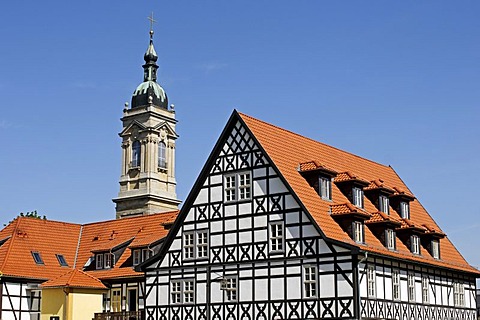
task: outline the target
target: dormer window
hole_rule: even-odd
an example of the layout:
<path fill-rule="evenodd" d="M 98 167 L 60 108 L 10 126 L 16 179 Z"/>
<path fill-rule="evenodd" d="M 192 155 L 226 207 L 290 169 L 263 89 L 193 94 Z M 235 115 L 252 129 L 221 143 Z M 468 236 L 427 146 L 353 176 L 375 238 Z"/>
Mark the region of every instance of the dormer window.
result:
<path fill-rule="evenodd" d="M 354 221 L 352 224 L 353 234 L 353 240 L 358 243 L 364 243 L 364 225 L 362 222 L 358 221 Z"/>
<path fill-rule="evenodd" d="M 319 194 L 322 199 L 327 200 L 331 200 L 331 178 L 327 177 L 320 176 L 319 179 Z"/>
<path fill-rule="evenodd" d="M 113 254 L 107 253 L 106 253 L 104 257 L 104 268 L 112 268 L 114 264 L 114 258 Z"/>
<path fill-rule="evenodd" d="M 436 259 L 440 259 L 440 245 L 438 240 L 432 240 L 431 243 L 431 253 L 432 257 Z"/>
<path fill-rule="evenodd" d="M 416 235 L 412 235 L 410 241 L 411 239 L 411 251 L 413 254 L 420 255 L 420 240 L 419 236 Z"/>
<path fill-rule="evenodd" d="M 352 190 L 352 204 L 359 208 L 364 208 L 364 194 L 362 189 L 358 187 L 353 187 Z"/>
<path fill-rule="evenodd" d="M 115 258 L 114 254 L 110 253 L 99 253 L 95 255 L 96 265 L 96 269 L 107 269 L 112 268 L 115 264 Z"/>
<path fill-rule="evenodd" d="M 400 204 L 399 209 L 400 207 L 400 216 L 405 219 L 410 219 L 410 208 L 409 203 L 405 201 L 401 201 Z"/>
<path fill-rule="evenodd" d="M 95 257 L 96 263 L 96 269 L 103 269 L 103 254 L 96 254 L 96 259 Z"/>
<path fill-rule="evenodd" d="M 387 196 L 383 195 L 379 195 L 378 208 L 378 210 L 387 214 L 389 214 L 389 199 Z"/>
<path fill-rule="evenodd" d="M 386 229 L 385 232 L 385 244 L 388 250 L 395 250 L 396 248 L 396 238 L 395 231 L 392 229 Z"/>
<path fill-rule="evenodd" d="M 153 252 L 152 250 L 147 248 L 142 248 L 144 249 L 135 249 L 132 251 L 132 255 L 133 265 L 135 266 L 145 261 L 152 256 L 153 256 Z"/>

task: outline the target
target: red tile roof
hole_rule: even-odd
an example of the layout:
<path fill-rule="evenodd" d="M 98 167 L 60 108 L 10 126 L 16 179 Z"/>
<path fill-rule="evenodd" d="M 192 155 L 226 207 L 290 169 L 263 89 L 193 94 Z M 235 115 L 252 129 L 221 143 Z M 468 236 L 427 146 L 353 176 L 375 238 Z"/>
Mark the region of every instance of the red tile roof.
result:
<path fill-rule="evenodd" d="M 81 270 L 77 269 L 72 269 L 66 273 L 54 279 L 44 282 L 40 287 L 47 288 L 65 287 L 80 288 L 106 289 L 108 288 L 98 279 L 92 276 Z"/>
<path fill-rule="evenodd" d="M 251 131 L 300 200 L 306 209 L 327 237 L 354 246 L 366 251 L 396 258 L 479 274 L 478 270 L 469 265 L 447 237 L 441 240 L 441 260 L 434 259 L 425 249 L 421 256 L 415 256 L 410 251 L 401 241 L 397 241 L 397 251 L 387 250 L 380 241 L 369 229 L 365 227 L 365 245 L 355 243 L 333 218 L 329 213 L 332 202 L 323 200 L 318 195 L 298 171 L 299 164 L 309 161 L 314 161 L 337 172 L 353 172 L 364 180 L 372 182 L 371 187 L 384 188 L 393 192 L 400 190 L 408 194 L 412 194 L 408 188 L 392 168 L 313 140 L 254 118 L 244 114 L 238 114 Z M 416 225 L 427 225 L 441 233 L 441 230 L 429 214 L 417 200 L 410 202 L 410 209 L 411 221 Z M 332 183 L 332 192 L 333 204 L 342 204 L 349 201 L 337 186 Z M 371 202 L 366 199 L 365 204 L 365 211 L 372 213 L 378 213 L 377 209 Z M 390 217 L 400 219 L 400 216 L 392 210 Z"/>
<path fill-rule="evenodd" d="M 20 217 L 16 219 L 0 231 L 0 240 L 8 238 L 0 247 L 0 271 L 4 276 L 36 279 L 40 281 L 51 280 L 77 269 L 81 270 L 93 254 L 98 251 L 103 251 L 107 252 L 123 244 L 138 247 L 147 246 L 157 242 L 166 236 L 169 230 L 164 227 L 176 219 L 178 211 L 143 216 L 91 223 L 84 225 L 25 217 Z M 125 263 L 131 254 L 131 250 L 127 248 L 113 267 L 109 269 L 86 271 L 86 273 L 100 280 L 127 277 L 140 277 L 144 274 L 134 271 L 133 267 Z M 39 252 L 45 264 L 36 264 L 32 256 L 31 251 Z M 62 254 L 68 263 L 68 267 L 61 267 L 55 254 Z"/>

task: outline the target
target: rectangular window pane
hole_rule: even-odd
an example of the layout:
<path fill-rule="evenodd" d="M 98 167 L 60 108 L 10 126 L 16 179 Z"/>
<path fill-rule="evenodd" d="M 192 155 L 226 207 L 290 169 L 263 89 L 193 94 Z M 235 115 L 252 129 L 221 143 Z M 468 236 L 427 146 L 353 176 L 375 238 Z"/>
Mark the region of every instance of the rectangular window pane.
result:
<path fill-rule="evenodd" d="M 307 266 L 305 267 L 304 268 L 304 279 L 305 297 L 307 298 L 316 297 L 317 295 L 316 291 L 317 285 L 316 267 L 312 266 Z"/>
<path fill-rule="evenodd" d="M 371 297 L 375 297 L 376 290 L 375 286 L 376 286 L 375 282 L 376 280 L 376 276 L 374 266 L 368 266 L 367 271 L 367 282 L 368 296 Z"/>
<path fill-rule="evenodd" d="M 439 243 L 438 240 L 432 240 L 431 244 L 432 250 L 432 255 L 435 259 L 439 259 L 440 257 L 439 247 Z"/>
<path fill-rule="evenodd" d="M 426 277 L 422 278 L 422 299 L 423 303 L 428 303 L 429 301 L 429 285 L 428 278 L 424 278 Z"/>
<path fill-rule="evenodd" d="M 364 238 L 363 231 L 364 233 L 363 223 L 356 221 L 354 222 L 353 223 L 353 236 L 354 234 L 353 240 L 358 243 L 362 243 L 364 242 Z"/>
<path fill-rule="evenodd" d="M 411 238 L 411 250 L 413 254 L 420 254 L 420 238 L 418 236 L 414 235 L 412 235 Z"/>
<path fill-rule="evenodd" d="M 409 301 L 415 301 L 415 279 L 414 274 L 408 274 L 408 295 Z"/>
<path fill-rule="evenodd" d="M 184 259 L 193 259 L 194 257 L 194 234 L 192 233 L 185 233 L 184 236 L 184 244 L 183 242 L 184 250 Z"/>
<path fill-rule="evenodd" d="M 104 266 L 103 261 L 103 254 L 97 254 L 96 257 L 96 269 L 103 269 Z"/>
<path fill-rule="evenodd" d="M 208 256 L 208 235 L 206 231 L 199 231 L 197 234 L 197 258 L 204 258 Z"/>
<path fill-rule="evenodd" d="M 392 277 L 393 293 L 392 291 L 393 299 L 395 300 L 399 300 L 400 298 L 400 275 L 398 271 L 397 270 L 393 270 L 392 273 Z"/>
<path fill-rule="evenodd" d="M 386 245 L 387 249 L 391 250 L 395 250 L 396 246 L 396 238 L 395 231 L 391 229 L 387 229 L 386 232 Z"/>
<path fill-rule="evenodd" d="M 184 303 L 193 303 L 194 301 L 194 284 L 193 280 L 185 280 L 184 283 Z"/>
<path fill-rule="evenodd" d="M 409 204 L 410 203 L 402 201 L 404 202 L 400 202 L 400 205 L 401 217 L 405 219 L 410 219 L 410 215 Z"/>
<path fill-rule="evenodd" d="M 387 214 L 389 214 L 389 200 L 386 196 L 382 195 L 380 195 L 379 198 L 379 207 L 378 209 L 383 212 Z"/>
<path fill-rule="evenodd" d="M 329 178 L 323 177 L 319 177 L 319 194 L 321 198 L 327 200 L 331 200 L 331 179 Z"/>
<path fill-rule="evenodd" d="M 181 299 L 182 283 L 181 281 L 172 281 L 171 284 L 171 303 L 176 304 L 177 304 L 181 303 Z"/>
<path fill-rule="evenodd" d="M 270 251 L 280 251 L 284 250 L 283 227 L 283 223 L 281 222 L 275 222 L 270 224 Z"/>
<path fill-rule="evenodd" d="M 242 173 L 244 174 L 239 174 L 239 200 L 250 199 L 251 197 L 251 180 L 250 173 Z"/>
<path fill-rule="evenodd" d="M 235 277 L 227 277 L 224 279 L 225 283 L 225 289 L 224 287 L 225 293 L 225 297 L 226 301 L 236 301 L 237 299 L 237 278 Z"/>

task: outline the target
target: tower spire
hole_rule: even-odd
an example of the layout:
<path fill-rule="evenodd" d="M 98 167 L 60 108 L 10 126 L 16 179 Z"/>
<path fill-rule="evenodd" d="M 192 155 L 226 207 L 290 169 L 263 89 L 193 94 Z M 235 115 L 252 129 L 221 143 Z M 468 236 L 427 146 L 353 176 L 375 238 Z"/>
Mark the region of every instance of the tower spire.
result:
<path fill-rule="evenodd" d="M 157 22 L 153 17 L 153 11 L 150 16 L 147 18 L 150 22 L 150 30 L 149 32 L 150 36 L 150 40 L 149 45 L 146 52 L 144 56 L 145 64 L 143 65 L 144 71 L 144 81 L 155 81 L 156 83 L 158 66 L 156 63 L 158 56 L 155 50 L 153 43 L 153 34 L 154 36 L 153 24 Z"/>

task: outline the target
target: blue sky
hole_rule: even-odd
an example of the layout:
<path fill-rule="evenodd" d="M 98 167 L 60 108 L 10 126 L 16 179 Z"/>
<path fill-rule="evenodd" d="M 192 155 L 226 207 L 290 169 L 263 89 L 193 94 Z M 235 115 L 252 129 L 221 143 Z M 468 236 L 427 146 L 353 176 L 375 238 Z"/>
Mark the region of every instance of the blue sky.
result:
<path fill-rule="evenodd" d="M 160 65 L 159 81 L 176 107 L 180 137 L 177 144 L 177 176 L 179 197 L 184 200 L 233 109 L 384 164 L 391 164 L 413 192 L 472 265 L 480 266 L 479 244 L 480 207 L 476 202 L 478 195 L 480 144 L 480 1 L 252 1 L 87 1 L 8 1 L 0 12 L 0 94 L 1 98 L 0 129 L 1 152 L 0 217 L 3 224 L 19 213 L 35 210 L 53 220 L 88 222 L 114 218 L 114 204 L 110 201 L 117 195 L 120 170 L 120 122 L 123 106 L 142 79 L 143 54 L 148 44 L 148 16 L 152 10 L 158 22 L 155 26 L 155 43 Z"/>

